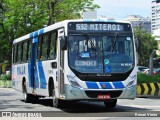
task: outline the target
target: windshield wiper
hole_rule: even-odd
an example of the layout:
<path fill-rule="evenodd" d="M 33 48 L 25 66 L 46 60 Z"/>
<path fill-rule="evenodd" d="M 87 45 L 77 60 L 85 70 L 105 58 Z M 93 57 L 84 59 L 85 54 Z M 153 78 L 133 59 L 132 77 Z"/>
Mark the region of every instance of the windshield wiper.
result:
<path fill-rule="evenodd" d="M 112 42 L 111 45 L 111 51 L 113 54 L 113 51 L 116 51 L 116 42 L 118 35 L 118 33 L 116 33 L 114 40 L 110 41 Z"/>
<path fill-rule="evenodd" d="M 94 41 L 93 40 L 89 40 L 89 41 L 91 45 L 92 50 L 96 50 L 96 46 L 94 45 Z"/>
<path fill-rule="evenodd" d="M 94 40 L 90 39 L 89 35 L 86 33 L 84 34 L 86 41 L 85 45 L 86 44 L 87 46 L 88 42 L 89 42 L 91 46 L 92 51 L 93 50 L 96 50 L 96 46 L 94 44 Z"/>

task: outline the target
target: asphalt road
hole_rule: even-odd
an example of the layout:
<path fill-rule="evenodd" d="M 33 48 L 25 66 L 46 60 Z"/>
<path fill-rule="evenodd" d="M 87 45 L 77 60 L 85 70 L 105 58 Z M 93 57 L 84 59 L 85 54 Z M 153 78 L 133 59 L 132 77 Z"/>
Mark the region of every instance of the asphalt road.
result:
<path fill-rule="evenodd" d="M 3 112 L 19 113 L 25 115 L 23 114 L 33 113 L 37 113 L 38 116 L 39 114 L 44 117 L 71 117 L 70 119 L 74 117 L 79 117 L 80 119 L 83 117 L 87 117 L 87 119 L 91 120 L 92 118 L 95 119 L 101 120 L 105 119 L 109 120 L 116 119 L 114 118 L 121 120 L 124 116 L 127 120 L 127 117 L 133 117 L 129 119 L 131 120 L 137 117 L 141 120 L 144 116 L 146 120 L 149 120 L 153 118 L 158 120 L 160 116 L 160 102 L 159 98 L 137 98 L 134 100 L 128 100 L 124 99 L 122 100 L 118 100 L 118 102 L 116 108 L 112 109 L 106 109 L 104 106 L 103 102 L 92 102 L 88 101 L 72 102 L 67 102 L 64 108 L 57 109 L 57 108 L 52 107 L 52 99 L 48 99 L 46 98 L 40 99 L 38 103 L 24 103 L 22 93 L 11 88 L 0 88 L 0 111 Z M 0 116 L 2 116 L 1 112 Z"/>

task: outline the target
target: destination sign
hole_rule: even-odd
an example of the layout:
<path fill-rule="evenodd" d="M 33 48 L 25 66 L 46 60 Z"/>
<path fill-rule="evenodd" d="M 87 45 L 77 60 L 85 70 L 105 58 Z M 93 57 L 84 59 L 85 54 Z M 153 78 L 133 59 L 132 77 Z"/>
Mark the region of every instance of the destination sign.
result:
<path fill-rule="evenodd" d="M 84 23 L 80 22 L 82 23 L 69 23 L 68 28 L 69 30 L 84 31 L 130 31 L 131 29 L 130 30 L 130 25 L 128 24 L 114 23 L 92 23 L 88 22 Z"/>
<path fill-rule="evenodd" d="M 118 24 L 76 24 L 76 30 L 102 30 L 115 31 L 119 31 L 123 30 L 123 26 Z"/>
<path fill-rule="evenodd" d="M 97 65 L 96 61 L 81 61 L 77 60 L 76 62 L 75 60 L 75 66 L 92 66 L 92 67 Z"/>

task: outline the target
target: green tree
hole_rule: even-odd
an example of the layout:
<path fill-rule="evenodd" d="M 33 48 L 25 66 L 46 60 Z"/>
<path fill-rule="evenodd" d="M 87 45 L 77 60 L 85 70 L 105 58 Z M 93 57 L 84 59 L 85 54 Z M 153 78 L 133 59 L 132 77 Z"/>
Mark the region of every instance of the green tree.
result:
<path fill-rule="evenodd" d="M 138 64 L 141 65 L 148 66 L 149 58 L 149 57 L 153 50 L 157 50 L 158 48 L 158 44 L 154 37 L 150 34 L 145 31 L 144 31 L 139 27 L 137 27 L 135 31 L 136 45 L 137 50 L 138 54 Z"/>
<path fill-rule="evenodd" d="M 50 24 L 60 21 L 67 19 L 77 19 L 81 18 L 81 14 L 86 10 L 93 10 L 97 8 L 99 8 L 99 6 L 98 5 L 93 3 L 94 0 L 49 0 L 48 2 L 49 6 L 48 4 L 49 16 L 49 24 Z"/>
<path fill-rule="evenodd" d="M 93 0 L 1 0 L 0 3 L 0 56 L 1 54 L 0 62 L 4 61 L 2 60 L 7 60 L 11 63 L 12 44 L 13 40 L 19 37 L 39 29 L 44 27 L 44 25 L 49 25 L 56 22 L 67 19 L 71 19 L 80 18 L 80 16 L 81 12 L 86 10 L 88 9 L 93 10 L 97 8 L 99 8 L 99 6 L 95 4 L 93 4 Z"/>
<path fill-rule="evenodd" d="M 0 30 L 2 33 L 0 36 L 1 40 L 0 41 L 1 45 L 0 47 L 3 48 L 1 52 L 1 56 L 7 56 L 2 59 L 6 60 L 11 61 L 12 49 L 12 41 L 16 38 L 26 34 L 32 31 L 36 30 L 44 25 L 45 21 L 46 19 L 47 21 L 46 15 L 47 17 L 47 13 L 42 10 L 44 9 L 40 9 L 37 4 L 37 0 L 1 0 L 1 8 L 0 23 L 1 27 Z M 40 6 L 41 7 L 42 7 L 42 3 L 41 1 Z M 43 5 L 44 8 L 46 6 L 44 5 Z"/>

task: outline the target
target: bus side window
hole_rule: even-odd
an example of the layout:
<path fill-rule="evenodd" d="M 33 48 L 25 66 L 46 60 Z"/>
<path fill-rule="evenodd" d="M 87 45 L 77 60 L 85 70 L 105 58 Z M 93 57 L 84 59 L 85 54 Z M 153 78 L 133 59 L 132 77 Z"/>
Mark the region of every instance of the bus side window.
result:
<path fill-rule="evenodd" d="M 42 60 L 42 37 L 41 35 L 38 39 L 38 59 L 41 60 Z"/>
<path fill-rule="evenodd" d="M 30 60 L 31 55 L 30 57 L 31 54 L 31 40 L 28 40 L 27 45 L 28 43 L 27 48 L 27 60 L 29 63 Z"/>
<path fill-rule="evenodd" d="M 47 36 L 48 40 L 47 43 L 47 59 L 50 59 L 50 54 L 49 56 L 50 52 L 50 48 L 51 44 L 50 46 L 51 42 L 51 31 Z"/>
<path fill-rule="evenodd" d="M 13 50 L 13 63 L 16 63 L 17 57 L 17 45 L 14 45 Z"/>
<path fill-rule="evenodd" d="M 43 36 L 43 38 L 42 42 L 43 40 L 42 45 L 42 58 L 41 56 L 42 60 L 47 60 L 47 46 L 48 38 L 47 34 Z"/>
<path fill-rule="evenodd" d="M 17 54 L 18 52 L 17 57 L 17 62 L 20 63 L 21 62 L 22 54 L 21 55 L 22 51 L 22 44 L 20 44 L 22 43 L 18 44 L 18 48 L 17 51 L 18 49 Z"/>
<path fill-rule="evenodd" d="M 24 42 L 22 42 L 21 45 L 21 51 L 20 55 L 21 53 L 21 58 L 20 62 L 23 62 L 23 55 L 24 51 L 23 48 Z"/>
<path fill-rule="evenodd" d="M 57 32 L 55 31 L 51 33 L 50 44 L 50 45 L 49 49 L 50 47 L 49 52 L 49 59 L 55 59 L 56 57 L 56 44 L 57 36 Z"/>
<path fill-rule="evenodd" d="M 27 60 L 27 42 L 24 42 L 22 48 L 23 48 L 22 61 L 22 62 L 26 62 Z"/>

